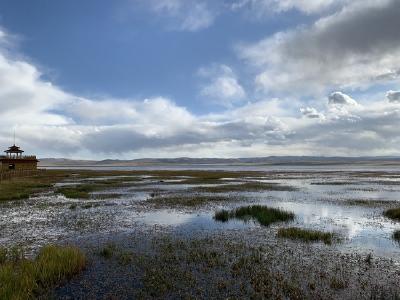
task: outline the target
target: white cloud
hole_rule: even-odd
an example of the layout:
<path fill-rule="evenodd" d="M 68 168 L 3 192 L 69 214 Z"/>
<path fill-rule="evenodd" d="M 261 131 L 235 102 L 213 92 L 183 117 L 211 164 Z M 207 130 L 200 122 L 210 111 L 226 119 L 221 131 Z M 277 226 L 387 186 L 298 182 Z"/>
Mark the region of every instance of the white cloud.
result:
<path fill-rule="evenodd" d="M 315 108 L 311 107 L 304 107 L 306 108 L 301 108 L 300 111 L 305 117 L 312 119 L 324 119 L 325 117 L 322 113 L 318 112 Z"/>
<path fill-rule="evenodd" d="M 399 103 L 400 101 L 400 91 L 388 91 L 386 95 L 387 99 L 391 102 L 395 103 Z"/>
<path fill-rule="evenodd" d="M 198 72 L 199 76 L 205 79 L 206 83 L 202 86 L 200 94 L 210 99 L 211 101 L 221 105 L 229 107 L 236 103 L 237 103 L 244 99 L 246 96 L 245 90 L 243 88 L 239 83 L 236 75 L 233 70 L 229 67 L 225 65 L 214 65 L 207 68 L 201 68 Z"/>
<path fill-rule="evenodd" d="M 328 100 L 329 100 L 329 104 L 334 105 L 358 105 L 358 104 L 354 99 L 347 95 L 341 92 L 333 92 L 333 93 L 329 95 Z"/>
<path fill-rule="evenodd" d="M 343 3 L 350 2 L 350 0 L 238 0 L 231 4 L 231 8 L 235 10 L 246 8 L 250 8 L 259 14 L 260 13 L 271 13 L 271 11 L 276 12 L 284 12 L 290 10 L 295 9 L 307 14 L 311 14 L 323 12 L 332 7 L 342 5 Z"/>
<path fill-rule="evenodd" d="M 0 142 L 5 148 L 11 140 L 13 128 L 17 126 L 17 141 L 29 153 L 36 153 L 41 156 L 58 156 L 100 158 L 108 157 L 129 158 L 143 157 L 214 156 L 228 157 L 237 156 L 298 155 L 387 155 L 400 154 L 398 146 L 400 142 L 397 125 L 400 121 L 400 110 L 397 104 L 386 100 L 371 102 L 369 106 L 364 106 L 345 94 L 337 92 L 330 96 L 330 105 L 302 108 L 302 115 L 287 108 L 291 106 L 291 99 L 268 98 L 229 108 L 217 114 L 196 115 L 163 96 L 149 99 L 97 99 L 88 97 L 84 98 L 64 91 L 59 87 L 43 80 L 40 70 L 31 63 L 9 55 L 9 51 L 0 47 Z M 233 71 L 226 66 L 200 69 L 199 74 L 208 80 L 214 74 L 235 78 Z"/>
<path fill-rule="evenodd" d="M 256 74 L 255 81 L 258 87 L 266 92 L 285 93 L 289 91 L 296 94 L 309 95 L 320 95 L 331 89 L 360 88 L 387 81 L 391 81 L 398 77 L 400 61 L 400 30 L 400 20 L 397 13 L 400 9 L 400 2 L 396 0 L 385 0 L 383 1 L 357 1 L 346 6 L 340 11 L 318 20 L 312 26 L 299 28 L 277 33 L 272 36 L 251 45 L 241 45 L 238 49 L 240 57 L 251 64 Z"/>

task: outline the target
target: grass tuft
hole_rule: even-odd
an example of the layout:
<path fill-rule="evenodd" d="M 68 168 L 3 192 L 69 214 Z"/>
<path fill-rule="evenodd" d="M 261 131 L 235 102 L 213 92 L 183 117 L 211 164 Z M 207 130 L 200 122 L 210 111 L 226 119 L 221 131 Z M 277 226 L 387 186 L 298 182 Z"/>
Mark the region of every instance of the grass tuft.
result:
<path fill-rule="evenodd" d="M 400 208 L 393 208 L 395 209 L 390 209 L 385 211 L 384 213 L 384 217 L 385 216 L 391 219 L 398 221 L 400 221 Z"/>
<path fill-rule="evenodd" d="M 229 221 L 230 216 L 230 212 L 226 210 L 220 210 L 215 213 L 214 219 L 222 222 L 226 222 Z"/>
<path fill-rule="evenodd" d="M 393 239 L 398 242 L 400 243 L 400 230 L 396 230 L 393 234 Z"/>
<path fill-rule="evenodd" d="M 286 238 L 304 241 L 305 242 L 316 242 L 321 241 L 325 243 L 330 245 L 332 242 L 335 236 L 333 233 L 324 232 L 315 230 L 304 229 L 293 227 L 289 227 L 291 228 L 279 228 L 277 236 L 281 238 Z"/>
<path fill-rule="evenodd" d="M 109 243 L 102 248 L 99 253 L 100 255 L 101 256 L 107 259 L 109 259 L 114 255 L 116 251 L 116 247 L 115 244 L 111 243 Z"/>
<path fill-rule="evenodd" d="M 244 220 L 254 219 L 262 225 L 267 226 L 275 222 L 284 221 L 289 221 L 294 219 L 294 214 L 280 209 L 267 207 L 268 206 L 255 205 L 251 206 L 240 207 L 229 212 L 225 210 L 222 210 L 215 213 L 214 218 L 215 220 L 225 222 L 233 218 Z"/>
<path fill-rule="evenodd" d="M 51 287 L 69 278 L 83 270 L 86 264 L 86 259 L 84 254 L 78 249 L 74 247 L 64 247 L 51 245 L 43 247 L 34 261 L 23 258 L 16 261 L 12 254 L 5 250 L 1 250 L 2 254 L 0 264 L 0 299 L 31 299 L 43 293 Z"/>

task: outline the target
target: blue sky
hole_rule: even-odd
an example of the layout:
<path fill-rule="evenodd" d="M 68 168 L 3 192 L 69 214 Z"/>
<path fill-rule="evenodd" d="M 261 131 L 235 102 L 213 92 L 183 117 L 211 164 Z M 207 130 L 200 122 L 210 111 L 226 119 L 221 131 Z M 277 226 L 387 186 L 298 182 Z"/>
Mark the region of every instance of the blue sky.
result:
<path fill-rule="evenodd" d="M 136 158 L 140 157 L 211 156 L 227 157 L 281 155 L 400 155 L 399 139 L 394 129 L 398 125 L 400 97 L 398 79 L 400 72 L 400 37 L 396 12 L 400 8 L 397 1 L 303 0 L 186 0 L 54 1 L 48 0 L 28 1 L 2 0 L 0 4 L 0 86 L 4 88 L 0 101 L 5 108 L 1 114 L 0 144 L 7 146 L 10 134 L 15 127 L 21 144 L 29 151 L 48 156 L 101 159 L 108 157 Z"/>
<path fill-rule="evenodd" d="M 145 4 L 136 1 L 58 1 L 44 0 L 39 2 L 27 1 L 4 1 L 0 2 L 1 24 L 11 32 L 20 36 L 19 50 L 36 63 L 46 69 L 48 79 L 70 92 L 91 96 L 96 95 L 106 97 L 111 96 L 120 98 L 129 97 L 147 97 L 163 95 L 173 97 L 177 103 L 199 112 L 206 112 L 212 110 L 198 97 L 199 79 L 196 75 L 198 69 L 211 63 L 222 63 L 232 66 L 239 64 L 233 47 L 238 43 L 254 41 L 273 33 L 294 26 L 304 18 L 295 12 L 279 17 L 260 18 L 256 20 L 237 12 L 226 12 L 218 18 L 212 26 L 195 31 L 174 30 L 174 20 L 154 15 Z"/>

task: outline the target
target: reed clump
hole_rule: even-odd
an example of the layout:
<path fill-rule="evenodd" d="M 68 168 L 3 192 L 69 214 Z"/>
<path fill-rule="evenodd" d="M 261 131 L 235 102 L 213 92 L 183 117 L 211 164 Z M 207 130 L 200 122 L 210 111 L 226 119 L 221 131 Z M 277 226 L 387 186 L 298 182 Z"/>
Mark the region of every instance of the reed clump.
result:
<path fill-rule="evenodd" d="M 15 251 L 10 251 L 3 248 L 0 252 L 0 299 L 32 299 L 44 293 L 53 286 L 68 279 L 82 271 L 86 264 L 86 257 L 78 248 L 69 246 L 64 247 L 60 246 L 49 245 L 42 248 L 37 256 L 34 260 L 27 259 L 22 255 L 15 256 Z"/>
<path fill-rule="evenodd" d="M 400 221 L 400 208 L 395 208 L 387 210 L 384 212 L 384 216 L 385 216 L 393 220 Z"/>
<path fill-rule="evenodd" d="M 229 220 L 234 218 L 246 221 L 252 219 L 264 226 L 268 226 L 274 222 L 285 221 L 289 221 L 293 220 L 295 216 L 292 212 L 288 212 L 281 209 L 258 205 L 254 205 L 250 206 L 245 206 L 237 208 L 231 211 L 222 210 L 215 213 L 214 218 L 215 220 L 225 222 Z"/>
<path fill-rule="evenodd" d="M 393 239 L 400 243 L 400 230 L 396 230 L 393 234 Z"/>

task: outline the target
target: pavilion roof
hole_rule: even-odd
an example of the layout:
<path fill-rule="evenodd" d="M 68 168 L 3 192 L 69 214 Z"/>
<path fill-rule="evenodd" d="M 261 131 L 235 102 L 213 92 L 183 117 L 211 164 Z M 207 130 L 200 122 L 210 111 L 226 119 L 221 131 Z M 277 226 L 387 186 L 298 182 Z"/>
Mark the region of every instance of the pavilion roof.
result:
<path fill-rule="evenodd" d="M 19 147 L 14 144 L 13 146 L 9 147 L 9 149 L 3 152 L 10 153 L 23 153 L 24 151 L 19 148 L 21 147 Z"/>

